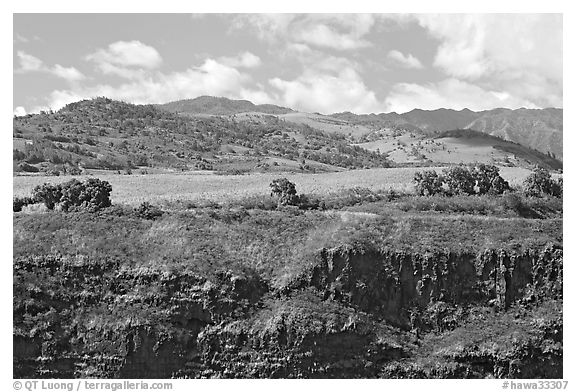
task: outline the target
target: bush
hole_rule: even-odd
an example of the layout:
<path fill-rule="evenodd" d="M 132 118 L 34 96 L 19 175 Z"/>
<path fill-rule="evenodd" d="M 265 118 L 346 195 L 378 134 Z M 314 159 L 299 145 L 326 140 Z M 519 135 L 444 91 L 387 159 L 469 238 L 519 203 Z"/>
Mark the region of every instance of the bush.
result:
<path fill-rule="evenodd" d="M 54 209 L 55 205 L 61 201 L 62 195 L 62 190 L 61 185 L 56 185 L 45 183 L 46 184 L 39 185 L 33 188 L 32 193 L 34 199 L 45 204 L 48 209 Z"/>
<path fill-rule="evenodd" d="M 37 201 L 33 199 L 35 198 L 28 197 L 24 197 L 20 198 L 21 197 L 15 197 L 13 200 L 13 212 L 18 212 L 22 211 L 22 208 L 28 205 L 33 204 Z"/>
<path fill-rule="evenodd" d="M 102 181 L 95 178 L 89 178 L 83 182 L 73 179 L 62 184 L 54 185 L 46 183 L 33 189 L 33 199 L 44 203 L 48 209 L 54 209 L 56 206 L 63 211 L 68 211 L 75 206 L 93 212 L 111 205 L 110 196 L 112 189 L 111 185 L 106 181 Z"/>
<path fill-rule="evenodd" d="M 436 173 L 436 172 L 432 170 L 421 172 L 416 172 L 414 176 L 414 180 L 417 194 L 423 196 L 431 196 L 442 192 L 442 188 L 443 178 Z"/>
<path fill-rule="evenodd" d="M 79 168 L 75 167 L 71 167 L 67 169 L 67 173 L 71 175 L 78 175 L 82 174 L 82 170 Z"/>
<path fill-rule="evenodd" d="M 553 180 L 548 170 L 542 168 L 538 168 L 525 179 L 523 183 L 523 191 L 526 196 L 535 197 L 541 197 L 547 195 L 561 197 L 562 193 L 563 184 L 562 180 L 556 181 Z"/>
<path fill-rule="evenodd" d="M 40 169 L 36 167 L 26 163 L 20 163 L 17 167 L 17 169 L 18 171 L 34 173 L 40 171 Z"/>
<path fill-rule="evenodd" d="M 472 172 L 467 168 L 463 166 L 454 166 L 443 170 L 443 174 L 442 177 L 447 187 L 447 195 L 455 195 L 462 194 L 471 195 L 475 193 L 474 186 L 475 188 L 476 180 Z"/>
<path fill-rule="evenodd" d="M 135 212 L 138 217 L 149 220 L 154 220 L 159 217 L 163 215 L 164 212 L 158 207 L 154 206 L 147 202 L 142 202 L 138 208 L 135 208 Z"/>
<path fill-rule="evenodd" d="M 475 180 L 478 190 L 478 194 L 501 194 L 511 189 L 508 182 L 501 177 L 499 173 L 499 168 L 493 165 L 489 165 L 481 163 L 471 168 L 471 173 Z"/>
<path fill-rule="evenodd" d="M 294 205 L 298 205 L 298 199 L 295 184 L 286 179 L 287 178 L 274 179 L 270 184 L 272 190 L 270 195 L 278 197 L 278 206 Z"/>

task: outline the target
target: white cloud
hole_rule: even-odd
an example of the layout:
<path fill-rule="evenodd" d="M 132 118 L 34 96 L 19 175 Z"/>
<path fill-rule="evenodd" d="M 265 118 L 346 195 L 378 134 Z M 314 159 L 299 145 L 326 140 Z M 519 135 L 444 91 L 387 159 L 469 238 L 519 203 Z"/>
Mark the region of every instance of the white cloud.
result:
<path fill-rule="evenodd" d="M 268 97 L 264 93 L 250 88 L 251 78 L 247 75 L 234 68 L 212 59 L 207 59 L 199 66 L 190 68 L 184 71 L 170 73 L 152 72 L 141 78 L 117 85 L 102 84 L 94 86 L 77 87 L 70 90 L 57 90 L 52 92 L 46 106 L 56 110 L 71 102 L 101 96 L 117 99 L 139 104 L 148 103 L 160 103 L 206 95 L 226 96 L 231 98 L 246 99 L 253 97 L 263 99 Z"/>
<path fill-rule="evenodd" d="M 71 83 L 75 83 L 86 78 L 80 71 L 73 67 L 65 67 L 57 64 L 52 67 L 46 66 L 43 61 L 34 56 L 18 50 L 17 55 L 20 61 L 20 68 L 15 71 L 17 73 L 42 72 L 50 74 L 66 80 Z"/>
<path fill-rule="evenodd" d="M 295 34 L 295 38 L 299 41 L 321 47 L 326 47 L 338 50 L 344 50 L 355 49 L 370 46 L 369 42 L 351 34 L 341 34 L 324 24 L 315 24 Z"/>
<path fill-rule="evenodd" d="M 50 71 L 55 75 L 68 81 L 73 82 L 79 81 L 85 79 L 84 75 L 74 67 L 64 67 L 58 64 L 56 64 Z"/>
<path fill-rule="evenodd" d="M 499 107 L 512 108 L 524 107 L 533 108 L 537 107 L 534 103 L 512 95 L 505 91 L 491 90 L 485 90 L 473 84 L 453 78 L 449 78 L 440 82 L 427 84 L 399 83 L 393 86 L 385 101 L 387 111 L 402 113 L 409 111 L 415 108 L 430 110 L 441 108 L 451 108 L 457 110 L 467 108 L 474 111 L 490 109 Z"/>
<path fill-rule="evenodd" d="M 34 71 L 39 71 L 43 69 L 44 65 L 42 61 L 36 57 L 21 51 L 16 52 L 20 62 L 21 71 L 25 72 Z"/>
<path fill-rule="evenodd" d="M 378 101 L 374 93 L 367 88 L 356 71 L 351 68 L 346 68 L 335 74 L 324 72 L 308 71 L 299 77 L 290 81 L 274 78 L 269 81 L 270 85 L 279 90 L 280 95 L 278 99 L 279 103 L 299 110 L 315 112 L 330 113 L 345 111 L 351 111 L 359 113 L 381 112 L 383 107 Z"/>
<path fill-rule="evenodd" d="M 17 33 L 15 33 L 14 36 L 14 42 L 28 43 L 30 40 L 27 38 Z"/>
<path fill-rule="evenodd" d="M 249 52 L 244 52 L 234 57 L 223 57 L 219 59 L 219 63 L 220 62 L 231 67 L 255 68 L 261 65 L 261 58 Z"/>
<path fill-rule="evenodd" d="M 419 59 L 418 59 L 411 54 L 406 55 L 401 52 L 397 50 L 392 50 L 388 52 L 387 58 L 391 60 L 396 64 L 404 68 L 413 69 L 422 69 L 423 67 Z"/>
<path fill-rule="evenodd" d="M 25 116 L 27 113 L 24 107 L 20 106 L 19 106 L 14 109 L 13 114 L 16 116 Z"/>
<path fill-rule="evenodd" d="M 111 74 L 127 78 L 135 78 L 144 76 L 144 71 L 154 69 L 158 67 L 162 64 L 162 58 L 156 49 L 139 41 L 118 41 L 111 44 L 105 49 L 100 49 L 93 53 L 86 56 L 85 59 L 95 63 L 100 71 L 105 74 Z"/>
<path fill-rule="evenodd" d="M 238 28 L 246 27 L 255 31 L 259 38 L 265 41 L 272 42 L 282 40 L 292 44 L 308 44 L 313 46 L 338 50 L 350 50 L 372 46 L 371 42 L 367 41 L 364 37 L 371 29 L 375 21 L 375 16 L 371 14 L 249 14 L 237 15 L 233 22 L 233 27 Z"/>
<path fill-rule="evenodd" d="M 501 89 L 535 103 L 539 106 L 562 106 L 562 16 L 558 14 L 487 14 L 453 15 L 443 14 L 441 15 L 418 15 L 416 20 L 441 42 L 434 60 L 435 66 L 444 71 L 447 75 L 472 82 L 485 89 Z"/>

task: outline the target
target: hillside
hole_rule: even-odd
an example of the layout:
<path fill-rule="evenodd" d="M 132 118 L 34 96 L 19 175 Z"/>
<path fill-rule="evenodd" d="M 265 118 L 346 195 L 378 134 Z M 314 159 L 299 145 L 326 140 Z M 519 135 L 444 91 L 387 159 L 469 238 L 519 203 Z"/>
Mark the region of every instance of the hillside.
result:
<path fill-rule="evenodd" d="M 530 110 L 497 109 L 477 113 L 467 110 L 457 111 L 442 109 L 433 111 L 415 110 L 405 114 L 389 113 L 358 115 L 347 112 L 329 116 L 316 113 L 302 113 L 272 105 L 255 105 L 250 102 L 210 97 L 200 97 L 192 100 L 179 101 L 164 105 L 136 105 L 100 98 L 72 103 L 58 111 L 13 118 L 14 172 L 72 173 L 93 170 L 131 171 L 135 169 L 145 172 L 208 170 L 232 174 L 251 172 L 326 172 L 352 169 L 397 166 L 428 166 L 456 163 L 486 162 L 504 166 L 532 167 L 537 164 L 554 170 L 562 167 L 562 109 Z M 438 136 L 455 129 L 470 129 L 499 138 L 447 138 Z"/>
<path fill-rule="evenodd" d="M 386 156 L 349 145 L 342 135 L 330 134 L 301 125 L 281 121 L 275 116 L 262 117 L 259 121 L 238 121 L 234 119 L 216 116 L 200 117 L 180 116 L 151 105 L 134 105 L 103 98 L 72 103 L 54 113 L 44 113 L 13 118 L 14 166 L 16 171 L 68 172 L 80 169 L 130 170 L 134 169 L 151 170 L 169 169 L 173 170 L 268 171 L 333 171 L 347 168 L 388 167 Z"/>
<path fill-rule="evenodd" d="M 562 143 L 563 121 L 563 109 L 498 109 L 476 112 L 466 109 L 458 111 L 449 109 L 425 110 L 415 109 L 404 114 L 388 113 L 361 115 L 357 115 L 350 113 L 341 113 L 333 114 L 332 117 L 345 120 L 351 124 L 366 125 L 376 132 L 384 129 L 389 130 L 415 132 L 431 137 L 436 136 L 442 132 L 457 129 L 469 129 L 499 137 L 505 140 L 520 144 L 556 158 L 561 161 L 563 156 Z"/>
<path fill-rule="evenodd" d="M 537 110 L 521 109 L 516 110 L 502 109 L 488 111 L 464 127 L 466 128 L 476 130 L 527 146 L 545 153 L 549 153 L 560 160 L 563 158 L 563 110 L 550 108 L 548 109 Z"/>
<path fill-rule="evenodd" d="M 249 101 L 245 100 L 234 100 L 222 97 L 202 96 L 193 99 L 181 100 L 164 104 L 156 105 L 160 108 L 173 113 L 192 114 L 228 115 L 249 112 L 256 112 L 268 114 L 284 114 L 292 112 L 294 110 L 270 104 L 256 105 Z"/>

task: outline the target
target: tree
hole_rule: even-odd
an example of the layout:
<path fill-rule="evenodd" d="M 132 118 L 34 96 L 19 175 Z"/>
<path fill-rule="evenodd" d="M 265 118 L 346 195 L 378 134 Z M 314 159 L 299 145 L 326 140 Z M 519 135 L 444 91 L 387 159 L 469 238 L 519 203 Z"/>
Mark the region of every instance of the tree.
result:
<path fill-rule="evenodd" d="M 523 183 L 523 191 L 527 196 L 538 197 L 549 195 L 558 197 L 562 196 L 563 183 L 561 179 L 558 182 L 553 180 L 549 171 L 542 168 L 538 168 L 525 179 Z"/>
<path fill-rule="evenodd" d="M 450 195 L 463 194 L 471 195 L 475 193 L 474 188 L 476 181 L 473 175 L 468 168 L 461 166 L 454 166 L 443 170 L 443 175 L 444 181 L 447 186 L 447 191 Z"/>
<path fill-rule="evenodd" d="M 298 205 L 298 198 L 296 189 L 295 184 L 286 179 L 287 178 L 274 179 L 270 184 L 271 190 L 271 195 L 278 197 L 278 206 L 293 205 Z"/>
<path fill-rule="evenodd" d="M 499 173 L 499 168 L 493 165 L 489 165 L 481 163 L 471 168 L 472 175 L 475 179 L 479 194 L 501 194 L 510 189 L 508 182 L 501 177 Z"/>
<path fill-rule="evenodd" d="M 442 192 L 442 185 L 443 181 L 442 177 L 437 174 L 435 170 L 429 170 L 422 172 L 416 172 L 414 176 L 414 180 L 417 194 L 424 196 L 429 196 L 437 194 Z"/>
<path fill-rule="evenodd" d="M 110 195 L 112 188 L 108 182 L 94 178 L 90 178 L 81 183 L 77 178 L 61 184 L 55 185 L 47 183 L 37 186 L 33 190 L 33 198 L 38 201 L 44 203 L 48 209 L 54 209 L 56 206 L 63 211 L 68 211 L 74 207 L 78 207 L 93 212 L 111 205 Z"/>

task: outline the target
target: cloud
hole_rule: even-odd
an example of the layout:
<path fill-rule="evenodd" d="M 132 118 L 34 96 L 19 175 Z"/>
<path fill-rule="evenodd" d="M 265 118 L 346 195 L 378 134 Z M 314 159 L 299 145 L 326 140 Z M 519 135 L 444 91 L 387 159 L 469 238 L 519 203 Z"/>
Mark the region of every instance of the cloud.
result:
<path fill-rule="evenodd" d="M 369 32 L 375 22 L 375 17 L 371 14 L 245 14 L 234 17 L 233 28 L 247 28 L 255 32 L 260 39 L 272 43 L 279 41 L 296 44 L 300 43 L 322 48 L 327 48 L 342 51 L 364 48 L 373 45 L 363 37 Z"/>
<path fill-rule="evenodd" d="M 428 110 L 440 108 L 451 108 L 457 110 L 467 108 L 476 111 L 497 108 L 497 107 L 514 108 L 522 107 L 533 108 L 538 106 L 520 97 L 516 97 L 505 91 L 499 90 L 485 90 L 473 84 L 453 78 L 451 78 L 435 83 L 422 84 L 406 83 L 399 83 L 394 85 L 385 101 L 387 111 L 402 113 L 418 108 Z"/>
<path fill-rule="evenodd" d="M 45 65 L 43 61 L 32 55 L 26 53 L 22 51 L 16 52 L 20 62 L 20 68 L 15 71 L 16 73 L 43 72 L 56 76 L 65 80 L 73 84 L 86 78 L 80 71 L 73 67 L 66 67 L 56 64 L 52 67 Z"/>
<path fill-rule="evenodd" d="M 13 114 L 16 116 L 25 116 L 27 113 L 24 107 L 20 106 L 19 106 L 14 109 Z"/>
<path fill-rule="evenodd" d="M 220 62 L 231 67 L 254 68 L 261 65 L 261 59 L 257 56 L 249 52 L 245 52 L 235 57 L 223 57 L 219 59 L 219 63 Z"/>
<path fill-rule="evenodd" d="M 15 33 L 14 38 L 14 42 L 28 43 L 30 40 L 27 38 L 17 33 Z"/>
<path fill-rule="evenodd" d="M 57 64 L 52 68 L 51 72 L 55 75 L 71 82 L 78 81 L 85 79 L 84 75 L 74 67 L 64 67 L 58 64 Z"/>
<path fill-rule="evenodd" d="M 21 51 L 16 52 L 20 62 L 20 69 L 22 72 L 39 71 L 43 69 L 44 65 L 42 61 L 36 57 Z"/>
<path fill-rule="evenodd" d="M 261 100 L 269 97 L 265 93 L 251 87 L 252 81 L 249 75 L 245 74 L 237 69 L 213 59 L 207 59 L 200 65 L 180 72 L 164 73 L 157 71 L 148 73 L 144 77 L 116 85 L 103 84 L 92 86 L 78 86 L 73 89 L 65 90 L 54 90 L 49 97 L 47 107 L 57 110 L 69 103 L 84 99 L 88 99 L 99 96 L 104 96 L 114 99 L 123 100 L 137 104 L 152 103 L 162 103 L 205 95 L 214 95 L 240 99 L 248 99 L 254 97 Z"/>
<path fill-rule="evenodd" d="M 316 24 L 298 32 L 294 37 L 299 41 L 321 47 L 326 47 L 338 50 L 345 50 L 361 48 L 371 46 L 369 42 L 351 34 L 341 34 L 324 24 Z"/>
<path fill-rule="evenodd" d="M 162 58 L 156 49 L 139 41 L 118 41 L 111 44 L 105 49 L 100 49 L 93 53 L 86 56 L 85 59 L 89 61 L 94 62 L 100 71 L 105 74 L 116 75 L 121 77 L 130 79 L 142 77 L 146 70 L 151 70 L 159 67 L 163 62 Z"/>
<path fill-rule="evenodd" d="M 295 79 L 290 81 L 274 78 L 269 81 L 270 85 L 279 91 L 278 101 L 282 104 L 299 110 L 315 112 L 330 113 L 348 111 L 359 113 L 381 112 L 383 107 L 378 101 L 374 93 L 368 89 L 356 71 L 351 68 L 345 68 L 336 74 L 324 72 L 309 71 Z"/>
<path fill-rule="evenodd" d="M 401 67 L 411 69 L 421 69 L 424 67 L 419 60 L 411 54 L 406 55 L 401 52 L 397 50 L 392 50 L 388 52 L 387 57 L 393 62 Z"/>
<path fill-rule="evenodd" d="M 419 24 L 440 42 L 433 64 L 449 76 L 472 82 L 485 89 L 501 89 L 535 103 L 539 106 L 562 106 L 562 14 L 511 14 L 429 15 L 415 16 Z"/>

